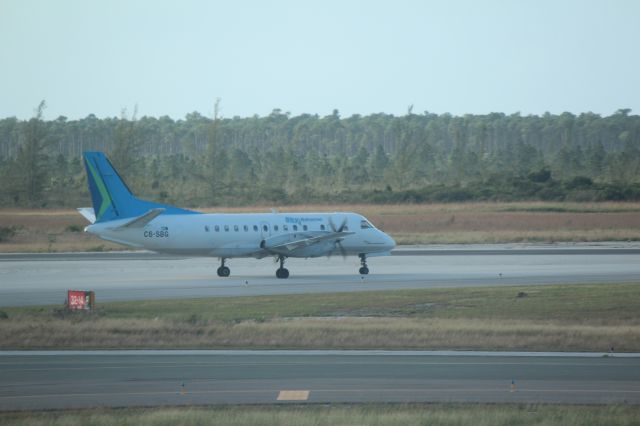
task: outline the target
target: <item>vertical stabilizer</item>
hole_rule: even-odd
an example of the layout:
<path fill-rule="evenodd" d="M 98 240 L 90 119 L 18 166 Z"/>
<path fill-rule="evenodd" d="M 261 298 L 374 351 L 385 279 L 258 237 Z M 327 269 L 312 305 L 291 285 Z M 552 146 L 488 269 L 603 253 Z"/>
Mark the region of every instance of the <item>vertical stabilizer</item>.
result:
<path fill-rule="evenodd" d="M 120 176 L 104 153 L 100 152 L 84 152 L 84 161 L 88 179 L 89 189 L 91 194 L 96 223 L 140 216 L 153 209 L 163 208 L 165 213 L 172 214 L 195 214 L 195 212 L 161 204 L 137 199 Z"/>

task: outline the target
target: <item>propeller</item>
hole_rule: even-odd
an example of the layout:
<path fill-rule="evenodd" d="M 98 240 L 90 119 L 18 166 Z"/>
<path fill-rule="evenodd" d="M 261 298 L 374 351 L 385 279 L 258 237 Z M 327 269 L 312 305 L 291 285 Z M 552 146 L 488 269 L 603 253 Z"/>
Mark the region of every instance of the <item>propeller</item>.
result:
<path fill-rule="evenodd" d="M 343 232 L 344 229 L 347 223 L 347 217 L 344 217 L 342 222 L 340 226 L 337 229 L 331 217 L 330 215 L 329 217 L 329 225 L 333 232 Z"/>
<path fill-rule="evenodd" d="M 336 240 L 335 244 L 338 248 L 343 258 L 343 260 L 346 260 L 347 256 L 346 250 L 344 248 L 341 242 L 342 240 L 340 239 L 338 240 Z"/>
<path fill-rule="evenodd" d="M 329 225 L 331 229 L 334 233 L 339 233 L 343 231 L 347 223 L 347 217 L 345 217 L 339 227 L 337 229 L 334 223 L 331 216 L 329 216 Z M 335 240 L 334 246 L 338 248 L 344 260 L 346 260 L 347 254 L 344 248 L 341 243 L 342 239 L 343 238 L 339 238 Z"/>

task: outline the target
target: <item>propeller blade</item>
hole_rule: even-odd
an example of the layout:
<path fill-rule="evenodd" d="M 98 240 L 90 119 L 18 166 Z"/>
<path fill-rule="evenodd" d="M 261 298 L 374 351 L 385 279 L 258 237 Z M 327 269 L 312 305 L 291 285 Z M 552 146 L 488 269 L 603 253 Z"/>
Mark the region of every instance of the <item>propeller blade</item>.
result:
<path fill-rule="evenodd" d="M 339 232 L 343 232 L 345 225 L 346 227 L 347 221 L 347 217 L 344 217 L 340 226 L 337 229 L 333 221 L 331 215 L 329 218 L 329 224 L 331 229 L 334 233 Z"/>
<path fill-rule="evenodd" d="M 331 216 L 329 216 L 329 221 L 328 219 L 329 225 L 331 229 L 334 233 L 337 232 L 336 229 L 335 224 L 334 224 Z"/>
<path fill-rule="evenodd" d="M 334 243 L 334 249 L 330 251 L 327 255 L 328 258 L 331 258 L 336 248 L 337 248 L 343 258 L 343 260 L 346 260 L 347 256 L 346 250 L 345 249 L 341 243 L 341 239 L 337 239 Z"/>
<path fill-rule="evenodd" d="M 343 258 L 343 260 L 346 260 L 347 256 L 346 250 L 344 248 L 340 241 L 337 241 L 337 244 L 339 248 L 341 254 Z"/>

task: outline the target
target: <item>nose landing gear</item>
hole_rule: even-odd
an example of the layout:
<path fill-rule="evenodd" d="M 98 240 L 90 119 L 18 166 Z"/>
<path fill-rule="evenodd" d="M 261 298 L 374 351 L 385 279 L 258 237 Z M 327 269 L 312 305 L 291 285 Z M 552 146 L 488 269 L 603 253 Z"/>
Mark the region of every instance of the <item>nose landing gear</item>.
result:
<path fill-rule="evenodd" d="M 217 269 L 217 273 L 219 277 L 229 277 L 230 273 L 230 269 L 226 266 L 225 265 L 225 258 L 221 258 L 221 266 Z"/>
<path fill-rule="evenodd" d="M 281 279 L 285 279 L 289 277 L 289 273 L 288 269 L 284 268 L 284 263 L 285 257 L 283 256 L 279 256 L 278 259 L 280 263 L 280 267 L 276 271 L 276 277 Z"/>
<path fill-rule="evenodd" d="M 360 253 L 362 254 L 359 254 L 361 265 L 359 272 L 361 275 L 365 275 L 369 274 L 369 270 L 367 266 L 366 260 L 366 256 L 364 253 Z"/>

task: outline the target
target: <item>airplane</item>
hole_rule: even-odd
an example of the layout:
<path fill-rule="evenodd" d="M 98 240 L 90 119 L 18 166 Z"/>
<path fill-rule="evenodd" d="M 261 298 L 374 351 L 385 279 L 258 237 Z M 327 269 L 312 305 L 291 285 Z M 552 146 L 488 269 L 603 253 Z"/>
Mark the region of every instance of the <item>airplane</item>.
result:
<path fill-rule="evenodd" d="M 286 258 L 312 258 L 339 254 L 343 256 L 356 255 L 360 258 L 359 274 L 365 275 L 369 273 L 367 257 L 389 255 L 396 244 L 390 236 L 375 227 L 364 216 L 349 212 L 321 213 L 291 213 L 207 214 L 136 198 L 103 152 L 84 152 L 83 155 L 93 207 L 77 208 L 90 223 L 84 230 L 107 241 L 138 249 L 144 249 L 156 252 L 189 256 L 218 257 L 220 264 L 217 273 L 219 277 L 229 277 L 230 269 L 225 263 L 228 258 L 257 258 L 273 257 L 280 263 L 276 273 L 276 278 L 287 279 L 290 272 L 284 266 Z"/>

